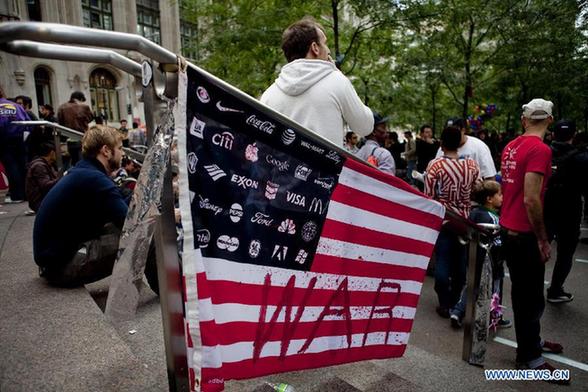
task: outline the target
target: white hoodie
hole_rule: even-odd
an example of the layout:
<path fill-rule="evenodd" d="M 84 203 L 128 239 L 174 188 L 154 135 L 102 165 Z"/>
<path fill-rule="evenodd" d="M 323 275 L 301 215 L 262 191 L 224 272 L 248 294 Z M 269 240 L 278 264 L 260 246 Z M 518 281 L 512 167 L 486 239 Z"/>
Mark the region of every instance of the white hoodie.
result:
<path fill-rule="evenodd" d="M 262 95 L 261 102 L 308 128 L 337 145 L 342 147 L 344 139 L 344 123 L 360 136 L 366 136 L 372 132 L 374 120 L 371 110 L 361 102 L 351 83 L 336 67 L 333 63 L 321 60 L 298 59 L 285 65 L 276 80 Z"/>

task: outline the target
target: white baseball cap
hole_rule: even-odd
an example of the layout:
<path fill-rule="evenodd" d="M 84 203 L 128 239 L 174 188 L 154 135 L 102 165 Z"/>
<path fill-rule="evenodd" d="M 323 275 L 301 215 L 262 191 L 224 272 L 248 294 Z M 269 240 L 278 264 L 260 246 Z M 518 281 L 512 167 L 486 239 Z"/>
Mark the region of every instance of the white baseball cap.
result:
<path fill-rule="evenodd" d="M 545 100 L 540 98 L 537 98 L 532 100 L 528 103 L 522 106 L 523 112 L 523 116 L 530 119 L 545 119 L 552 116 L 553 102 Z"/>

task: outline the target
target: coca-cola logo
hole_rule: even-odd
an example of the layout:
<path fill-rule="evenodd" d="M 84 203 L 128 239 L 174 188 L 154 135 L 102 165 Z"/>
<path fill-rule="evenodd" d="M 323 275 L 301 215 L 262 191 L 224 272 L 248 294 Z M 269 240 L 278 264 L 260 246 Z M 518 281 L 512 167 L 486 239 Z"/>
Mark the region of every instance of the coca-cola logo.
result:
<path fill-rule="evenodd" d="M 251 126 L 269 135 L 271 135 L 275 130 L 276 125 L 269 121 L 267 121 L 261 120 L 256 117 L 256 115 L 252 115 L 247 118 L 246 123 Z"/>
<path fill-rule="evenodd" d="M 289 169 L 289 162 L 287 161 L 281 161 L 275 158 L 271 155 L 267 155 L 266 158 L 266 162 L 277 168 L 279 172 L 286 171 Z"/>

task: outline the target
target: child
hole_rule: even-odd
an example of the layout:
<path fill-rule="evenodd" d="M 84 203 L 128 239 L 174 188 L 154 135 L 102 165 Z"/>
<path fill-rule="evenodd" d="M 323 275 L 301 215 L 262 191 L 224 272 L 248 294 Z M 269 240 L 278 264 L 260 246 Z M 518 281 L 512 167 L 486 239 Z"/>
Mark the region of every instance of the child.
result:
<path fill-rule="evenodd" d="M 503 198 L 500 184 L 497 181 L 487 180 L 477 186 L 473 193 L 473 198 L 478 204 L 470 213 L 470 219 L 476 223 L 480 223 L 499 224 L 499 218 L 498 211 L 502 205 Z M 493 241 L 490 256 L 492 263 L 493 287 L 493 294 L 497 294 L 500 298 L 500 303 L 502 303 L 502 290 L 504 274 L 504 261 L 501 252 L 501 241 L 500 236 L 496 236 Z M 457 305 L 451 311 L 451 325 L 457 329 L 461 326 L 463 317 L 465 313 L 465 305 L 466 301 L 464 288 L 461 298 Z M 513 322 L 504 319 L 500 316 L 496 324 L 497 327 L 503 328 L 507 328 L 511 326 Z M 484 256 L 484 252 L 479 252 L 479 257 Z"/>

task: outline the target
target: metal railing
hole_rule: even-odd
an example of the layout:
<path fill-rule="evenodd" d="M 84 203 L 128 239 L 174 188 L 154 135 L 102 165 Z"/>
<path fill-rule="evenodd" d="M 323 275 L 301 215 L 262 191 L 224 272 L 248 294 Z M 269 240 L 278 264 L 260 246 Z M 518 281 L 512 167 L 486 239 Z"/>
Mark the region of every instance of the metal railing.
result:
<path fill-rule="evenodd" d="M 58 24 L 31 22 L 8 22 L 0 24 L 0 49 L 13 54 L 63 60 L 110 64 L 142 81 L 148 142 L 153 131 L 155 120 L 158 116 L 158 108 L 162 106 L 161 95 L 177 97 L 177 55 L 138 35 Z M 170 390 L 183 391 L 188 389 L 188 374 L 185 348 L 172 340 L 172 330 L 184 330 L 183 322 L 172 315 L 171 309 L 182 308 L 181 298 L 168 296 L 168 284 L 175 285 L 177 289 L 181 284 L 175 230 L 171 181 L 171 165 L 169 165 L 162 204 L 162 214 L 156 235 L 157 255 L 165 346 Z M 474 300 L 473 296 L 474 288 L 469 286 L 476 280 L 469 277 L 477 272 L 475 258 L 480 236 L 491 236 L 491 231 L 447 210 L 445 218 L 451 225 L 453 230 L 469 242 L 468 303 L 466 312 L 464 334 L 463 359 L 469 361 L 472 345 L 472 325 Z M 311 131 L 304 128 L 250 96 L 192 64 L 187 64 L 207 75 L 214 83 L 264 112 L 300 129 L 303 135 L 312 140 L 327 144 L 346 158 L 368 165 L 363 161 Z M 71 46 L 73 44 L 137 51 L 149 59 L 140 64 L 110 50 Z M 71 137 L 81 137 L 82 133 L 45 121 L 25 124 L 49 126 Z M 164 276 L 164 271 L 177 273 L 177 281 L 171 282 Z M 137 152 L 127 151 L 135 156 Z M 46 44 L 51 42 L 60 44 Z"/>
<path fill-rule="evenodd" d="M 29 121 L 13 121 L 12 124 L 23 126 L 46 126 L 52 128 L 53 132 L 56 155 L 57 165 L 60 170 L 63 167 L 62 152 L 59 147 L 61 143 L 61 136 L 65 136 L 74 140 L 81 140 L 84 134 L 82 133 L 59 124 L 43 120 L 33 120 Z M 145 154 L 139 152 L 127 147 L 122 147 L 126 155 L 140 162 L 144 162 Z"/>

